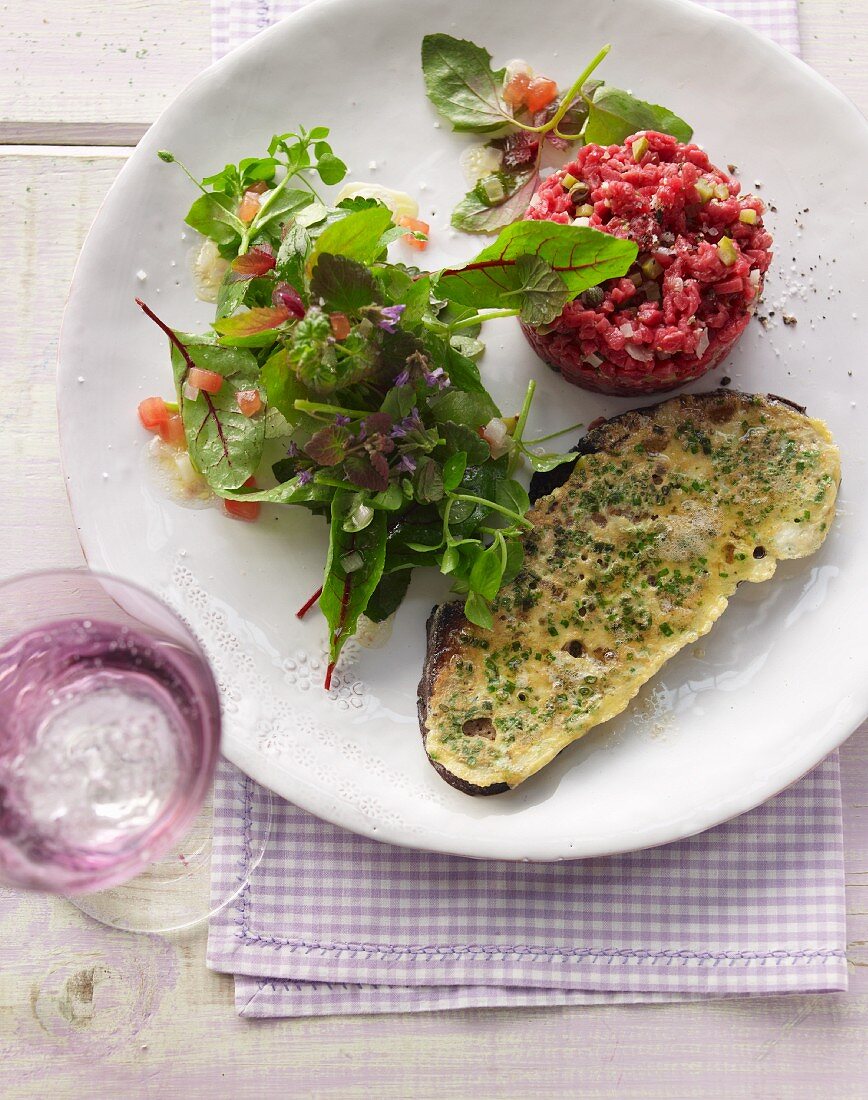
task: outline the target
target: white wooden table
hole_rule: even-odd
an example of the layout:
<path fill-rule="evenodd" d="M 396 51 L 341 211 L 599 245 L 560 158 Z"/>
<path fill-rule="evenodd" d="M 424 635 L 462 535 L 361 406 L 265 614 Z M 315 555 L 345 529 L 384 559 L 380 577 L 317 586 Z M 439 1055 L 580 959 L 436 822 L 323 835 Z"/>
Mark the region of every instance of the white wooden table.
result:
<path fill-rule="evenodd" d="M 91 923 L 65 902 L 19 895 L 0 938 L 0 1097 L 259 1097 L 263 1095 L 376 1098 L 498 1096 L 666 1097 L 868 1097 L 868 725 L 843 748 L 851 989 L 848 994 L 684 1005 L 469 1012 L 250 1023 L 234 1016 L 231 980 L 204 969 L 205 932 L 172 942 L 111 933 Z M 129 149 L 155 115 L 210 59 L 209 0 L 32 0 L 0 4 L 0 185 L 5 259 L 0 299 L 0 575 L 82 561 L 59 470 L 54 395 L 56 341 L 66 289 L 87 228 Z M 868 111 L 868 0 L 801 0 L 804 57 Z"/>

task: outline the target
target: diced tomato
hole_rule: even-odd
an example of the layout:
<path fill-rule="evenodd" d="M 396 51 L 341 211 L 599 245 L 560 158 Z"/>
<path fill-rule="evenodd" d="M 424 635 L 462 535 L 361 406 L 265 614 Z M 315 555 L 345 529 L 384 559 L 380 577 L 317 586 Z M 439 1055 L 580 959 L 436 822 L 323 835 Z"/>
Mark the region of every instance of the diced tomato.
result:
<path fill-rule="evenodd" d="M 158 431 L 160 438 L 165 442 L 180 449 L 186 449 L 186 436 L 182 419 L 180 414 L 175 413 L 168 416 L 166 421 L 158 427 Z"/>
<path fill-rule="evenodd" d="M 525 98 L 525 105 L 528 111 L 532 114 L 545 108 L 555 99 L 558 90 L 556 82 L 544 77 L 535 77 L 530 81 Z"/>
<path fill-rule="evenodd" d="M 246 417 L 250 418 L 260 411 L 262 407 L 262 401 L 260 393 L 257 389 L 250 389 L 246 390 L 241 390 L 236 393 L 236 402 L 241 413 Z"/>
<path fill-rule="evenodd" d="M 247 522 L 255 522 L 259 517 L 261 510 L 261 502 L 255 501 L 227 500 L 223 501 L 225 513 L 230 517 Z"/>
<path fill-rule="evenodd" d="M 407 216 L 402 216 L 397 219 L 396 224 L 401 227 L 414 231 L 424 233 L 427 235 L 430 231 L 430 225 L 427 223 L 418 219 Z"/>
<path fill-rule="evenodd" d="M 252 222 L 259 210 L 261 204 L 260 193 L 252 188 L 245 191 L 238 208 L 237 215 L 240 220 L 246 224 Z"/>
<path fill-rule="evenodd" d="M 194 367 L 191 367 L 188 373 L 186 381 L 194 388 L 212 394 L 219 392 L 223 384 L 224 379 L 219 373 Z"/>
<path fill-rule="evenodd" d="M 520 71 L 514 74 L 505 87 L 503 93 L 503 98 L 507 105 L 515 109 L 524 106 L 531 79 L 528 73 Z"/>
<path fill-rule="evenodd" d="M 257 501 L 232 500 L 224 499 L 223 503 L 225 512 L 230 517 L 249 522 L 255 522 L 259 517 L 261 510 L 261 503 Z M 244 488 L 256 488 L 255 478 L 250 477 L 244 484 Z"/>
<path fill-rule="evenodd" d="M 420 251 L 426 249 L 428 243 L 427 239 L 420 239 L 414 235 L 415 232 L 427 234 L 431 231 L 429 224 L 421 220 L 405 216 L 401 216 L 396 220 L 396 224 L 400 227 L 405 228 L 411 231 L 406 234 L 401 238 L 402 242 L 410 247 Z"/>
<path fill-rule="evenodd" d="M 138 407 L 138 414 L 143 427 L 152 432 L 156 431 L 168 420 L 169 412 L 164 398 L 154 396 L 143 400 Z"/>
<path fill-rule="evenodd" d="M 344 313 L 337 312 L 330 314 L 329 319 L 333 336 L 338 341 L 342 341 L 346 339 L 350 333 L 351 325 L 348 317 Z"/>

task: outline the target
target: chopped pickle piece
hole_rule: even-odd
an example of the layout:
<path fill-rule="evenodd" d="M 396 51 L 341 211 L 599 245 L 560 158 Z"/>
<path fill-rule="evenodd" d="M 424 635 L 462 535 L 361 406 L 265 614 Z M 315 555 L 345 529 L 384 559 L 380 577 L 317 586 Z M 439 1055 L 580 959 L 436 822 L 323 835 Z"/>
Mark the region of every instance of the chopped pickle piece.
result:
<path fill-rule="evenodd" d="M 502 181 L 498 175 L 494 174 L 484 178 L 481 182 L 481 186 L 489 202 L 495 204 L 502 202 L 505 197 L 505 189 Z"/>
<path fill-rule="evenodd" d="M 570 199 L 577 205 L 584 203 L 590 193 L 590 187 L 585 183 L 581 181 L 573 186 L 570 190 Z"/>
<path fill-rule="evenodd" d="M 700 200 L 703 204 L 708 202 L 714 196 L 714 187 L 707 179 L 700 178 L 694 185 L 696 191 L 700 197 Z"/>
<path fill-rule="evenodd" d="M 646 278 L 650 280 L 655 280 L 662 274 L 663 268 L 655 258 L 649 258 L 640 265 L 642 271 Z"/>
<path fill-rule="evenodd" d="M 721 261 L 725 266 L 729 267 L 736 263 L 739 254 L 732 240 L 729 237 L 723 236 L 718 244 L 717 249 L 718 255 Z"/>

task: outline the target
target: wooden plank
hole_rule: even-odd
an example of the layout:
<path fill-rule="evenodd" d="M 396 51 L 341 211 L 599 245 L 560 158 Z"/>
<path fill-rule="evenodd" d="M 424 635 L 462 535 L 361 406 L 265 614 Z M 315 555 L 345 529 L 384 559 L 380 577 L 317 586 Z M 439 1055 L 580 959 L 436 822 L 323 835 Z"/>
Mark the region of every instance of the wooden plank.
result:
<path fill-rule="evenodd" d="M 210 63 L 210 0 L 113 0 L 109 3 L 42 0 L 38 3 L 3 3 L 0 42 L 0 119 L 4 122 L 49 125 L 36 140 L 57 141 L 56 124 L 99 124 L 108 136 L 103 141 L 91 132 L 81 140 L 87 144 L 122 144 L 156 117 L 160 110 L 196 75 Z M 117 124 L 124 140 L 107 134 Z M 13 134 L 12 141 L 29 140 Z M 134 132 L 122 127 L 135 123 Z"/>
<path fill-rule="evenodd" d="M 59 462 L 54 391 L 57 337 L 63 308 L 76 257 L 101 200 L 124 160 L 121 156 L 77 155 L 62 155 L 9 155 L 0 157 L 0 192 L 8 198 L 11 231 L 5 241 L 7 271 L 16 273 L 16 279 L 4 279 L 0 295 L 0 356 L 5 392 L 21 395 L 13 402 L 0 402 L 0 462 L 4 501 L 2 573 L 7 574 L 21 570 L 81 564 L 83 560 L 69 510 Z"/>
<path fill-rule="evenodd" d="M 135 146 L 148 129 L 149 123 L 80 122 L 24 121 L 0 121 L 0 146 L 69 146 L 79 148 L 85 146 Z"/>

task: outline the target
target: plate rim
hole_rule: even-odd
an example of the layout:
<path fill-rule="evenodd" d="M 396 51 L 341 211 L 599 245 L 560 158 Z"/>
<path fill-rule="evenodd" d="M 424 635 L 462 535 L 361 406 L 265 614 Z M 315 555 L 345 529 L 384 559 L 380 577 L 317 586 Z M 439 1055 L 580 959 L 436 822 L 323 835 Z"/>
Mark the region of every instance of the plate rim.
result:
<path fill-rule="evenodd" d="M 788 766 L 770 769 L 764 781 L 715 801 L 713 811 L 688 826 L 684 818 L 644 827 L 638 844 L 627 838 L 621 843 L 590 845 L 578 853 L 570 849 L 583 846 L 576 838 L 561 834 L 526 840 L 521 850 L 504 851 L 497 840 L 468 836 L 459 841 L 429 828 L 422 843 L 405 834 L 400 826 L 376 823 L 298 776 L 291 776 L 296 788 L 290 797 L 299 807 L 327 821 L 374 840 L 407 848 L 481 859 L 552 861 L 603 857 L 648 849 L 694 836 L 756 808 L 803 777 L 843 743 L 859 727 L 868 712 L 868 680 L 860 697 L 851 699 L 848 707 L 825 727 L 825 735 L 813 739 L 811 749 L 787 758 Z M 393 0 L 313 0 L 307 5 L 263 30 L 202 70 L 163 108 L 121 168 L 99 206 L 74 267 L 58 337 L 56 389 L 61 471 L 78 540 L 89 569 L 113 572 L 103 558 L 98 534 L 79 522 L 84 506 L 76 503 L 69 476 L 70 432 L 64 430 L 64 396 L 73 381 L 74 369 L 64 367 L 72 307 L 81 287 L 82 260 L 107 203 L 123 185 L 131 165 L 149 153 L 147 139 L 165 117 L 178 111 L 186 99 L 249 54 L 256 53 L 273 39 L 292 35 L 300 25 L 326 18 L 329 10 L 351 4 L 368 8 L 373 16 Z M 717 27 L 777 57 L 846 110 L 857 127 L 868 131 L 868 121 L 850 98 L 798 56 L 729 15 L 688 0 L 651 0 L 650 6 L 674 12 L 696 24 Z M 225 727 L 220 751 L 229 761 L 269 790 L 274 790 L 273 764 L 264 751 L 229 734 Z"/>

